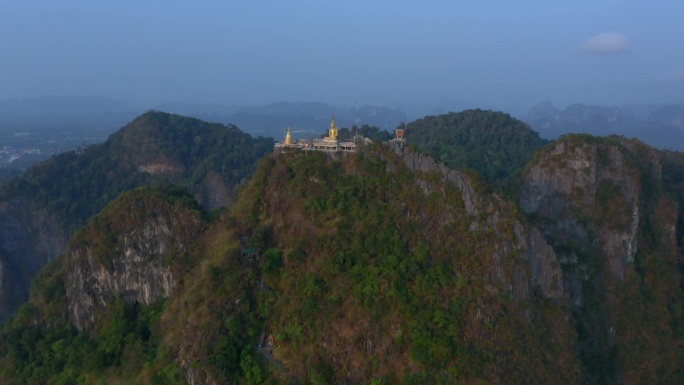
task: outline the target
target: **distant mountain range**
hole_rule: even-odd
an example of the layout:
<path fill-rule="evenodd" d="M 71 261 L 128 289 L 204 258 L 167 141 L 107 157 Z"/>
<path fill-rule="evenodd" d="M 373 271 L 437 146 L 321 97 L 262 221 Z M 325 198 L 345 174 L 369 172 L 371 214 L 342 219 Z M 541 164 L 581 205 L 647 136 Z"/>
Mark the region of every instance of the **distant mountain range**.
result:
<path fill-rule="evenodd" d="M 256 136 L 266 136 L 281 138 L 289 125 L 295 133 L 310 135 L 325 132 L 330 122 L 331 114 L 335 114 L 336 120 L 340 127 L 350 127 L 354 124 L 374 126 L 391 131 L 408 118 L 402 109 L 367 105 L 359 106 L 358 111 L 352 106 L 337 106 L 316 102 L 279 102 L 267 104 L 263 106 L 242 106 L 213 104 L 174 102 L 166 102 L 151 106 L 135 105 L 127 100 L 100 96 L 67 97 L 45 96 L 36 98 L 16 99 L 0 101 L 0 132 L 30 131 L 35 132 L 50 132 L 57 128 L 68 128 L 73 129 L 92 128 L 105 129 L 112 133 L 143 112 L 150 109 L 198 118 L 206 121 L 237 125 L 246 132 Z"/>
<path fill-rule="evenodd" d="M 684 150 L 684 104 L 656 105 L 631 105 L 620 107 L 614 107 L 587 105 L 578 103 L 570 105 L 562 110 L 555 108 L 549 100 L 532 107 L 523 119 L 527 122 L 545 138 L 555 138 L 566 133 L 588 133 L 596 135 L 604 135 L 615 134 L 630 137 L 636 137 L 654 146 L 667 149 Z"/>
<path fill-rule="evenodd" d="M 365 105 L 358 108 L 347 106 L 335 106 L 317 102 L 276 102 L 257 107 L 225 107 L 207 104 L 165 103 L 159 105 L 154 108 L 167 112 L 186 115 L 209 121 L 234 124 L 246 131 L 254 135 L 270 136 L 276 138 L 282 137 L 289 125 L 295 133 L 311 135 L 325 132 L 330 122 L 333 113 L 340 127 L 351 127 L 355 124 L 374 126 L 391 132 L 408 118 L 402 110 L 393 108 Z"/>
<path fill-rule="evenodd" d="M 62 97 L 53 96 L 0 101 L 0 132 L 34 131 L 52 132 L 56 129 L 81 129 L 76 135 L 87 135 L 86 129 L 99 129 L 98 137 L 103 136 L 102 131 L 112 133 L 146 110 L 151 109 L 198 118 L 206 121 L 233 124 L 254 136 L 262 136 L 280 139 L 289 125 L 297 136 L 310 136 L 324 133 L 330 123 L 330 116 L 334 113 L 339 127 L 350 127 L 356 124 L 374 126 L 391 132 L 397 125 L 424 117 L 470 108 L 499 109 L 465 101 L 441 101 L 435 105 L 408 103 L 394 104 L 390 107 L 365 105 L 359 107 L 334 105 L 317 102 L 277 102 L 259 106 L 224 105 L 216 103 L 165 102 L 155 105 L 137 105 L 125 99 L 96 96 Z M 602 106 L 577 103 L 560 110 L 547 100 L 533 107 L 526 113 L 516 113 L 512 115 L 526 122 L 543 137 L 549 139 L 569 133 L 590 133 L 596 135 L 614 134 L 638 138 L 656 147 L 678 150 L 684 150 L 684 104 L 628 104 L 620 106 Z"/>

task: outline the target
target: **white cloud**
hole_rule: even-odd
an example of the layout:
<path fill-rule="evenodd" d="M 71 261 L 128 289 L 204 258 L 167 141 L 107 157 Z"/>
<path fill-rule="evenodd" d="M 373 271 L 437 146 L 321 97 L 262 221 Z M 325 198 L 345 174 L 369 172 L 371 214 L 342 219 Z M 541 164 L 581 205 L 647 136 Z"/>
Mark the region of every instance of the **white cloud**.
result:
<path fill-rule="evenodd" d="M 580 49 L 584 54 L 599 55 L 613 55 L 622 54 L 628 52 L 630 47 L 630 42 L 628 38 L 615 32 L 609 32 L 605 33 L 602 33 L 587 39 L 580 45 Z"/>

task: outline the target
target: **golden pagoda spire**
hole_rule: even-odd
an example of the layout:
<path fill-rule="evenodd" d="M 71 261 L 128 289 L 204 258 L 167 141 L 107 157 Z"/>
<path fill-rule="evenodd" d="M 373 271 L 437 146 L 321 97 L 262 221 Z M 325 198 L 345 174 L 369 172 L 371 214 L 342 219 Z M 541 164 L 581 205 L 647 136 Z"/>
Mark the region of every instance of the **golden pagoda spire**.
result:
<path fill-rule="evenodd" d="M 334 112 L 332 115 L 332 120 L 330 125 L 329 134 L 328 138 L 336 140 L 338 136 L 338 132 L 335 121 Z"/>
<path fill-rule="evenodd" d="M 289 145 L 293 144 L 292 143 L 291 131 L 289 125 L 287 131 L 285 138 L 285 140 L 284 144 Z"/>

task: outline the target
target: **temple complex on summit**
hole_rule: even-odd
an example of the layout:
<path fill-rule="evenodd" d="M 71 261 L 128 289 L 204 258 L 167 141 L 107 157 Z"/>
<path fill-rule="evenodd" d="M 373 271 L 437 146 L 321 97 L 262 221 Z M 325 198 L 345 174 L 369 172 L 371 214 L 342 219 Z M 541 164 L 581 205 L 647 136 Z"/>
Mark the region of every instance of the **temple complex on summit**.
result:
<path fill-rule="evenodd" d="M 278 152 L 282 152 L 288 149 L 295 149 L 307 151 L 319 151 L 333 153 L 341 152 L 346 153 L 351 153 L 356 152 L 357 146 L 355 142 L 350 140 L 344 141 L 340 141 L 334 115 L 333 113 L 329 130 L 327 136 L 323 138 L 305 139 L 301 139 L 296 142 L 292 139 L 291 129 L 288 127 L 284 142 L 277 142 L 274 147 L 274 151 Z M 364 141 L 368 141 L 369 140 L 363 137 Z"/>
<path fill-rule="evenodd" d="M 336 152 L 340 151 L 345 152 L 356 152 L 356 144 L 351 141 L 340 141 L 338 135 L 338 130 L 335 121 L 334 114 L 333 114 L 328 134 L 329 135 L 322 139 L 313 139 L 311 142 L 311 149 L 317 151 L 332 152 Z"/>
<path fill-rule="evenodd" d="M 289 149 L 305 151 L 317 151 L 335 154 L 353 153 L 357 151 L 357 145 L 371 143 L 371 139 L 357 135 L 353 136 L 351 140 L 340 141 L 334 113 L 328 131 L 328 135 L 323 138 L 301 139 L 295 141 L 292 137 L 292 133 L 289 126 L 287 130 L 284 141 L 275 143 L 274 148 L 274 152 L 276 155 Z M 404 128 L 397 128 L 395 131 L 395 137 L 389 141 L 398 144 L 402 150 L 405 144 L 406 125 L 404 122 Z"/>

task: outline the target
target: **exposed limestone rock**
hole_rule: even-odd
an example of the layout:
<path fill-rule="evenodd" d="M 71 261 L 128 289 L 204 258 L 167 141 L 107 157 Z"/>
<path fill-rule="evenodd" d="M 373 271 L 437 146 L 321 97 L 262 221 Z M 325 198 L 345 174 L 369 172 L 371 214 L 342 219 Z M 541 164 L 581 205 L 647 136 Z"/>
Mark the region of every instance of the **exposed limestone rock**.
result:
<path fill-rule="evenodd" d="M 670 309 L 676 308 L 681 294 L 673 289 L 681 279 L 676 269 L 677 242 L 676 238 L 677 208 L 671 198 L 661 192 L 661 153 L 637 141 L 620 138 L 594 138 L 587 136 L 569 136 L 560 140 L 551 149 L 542 152 L 527 170 L 522 187 L 520 207 L 540 229 L 547 242 L 552 245 L 563 268 L 563 289 L 573 306 L 573 315 L 580 335 L 579 346 L 583 359 L 593 361 L 585 370 L 585 383 L 637 383 L 644 378 L 657 382 L 669 382 L 677 363 L 676 356 L 667 352 L 679 350 L 678 342 L 666 336 L 678 321 Z M 652 364 L 641 364 L 636 357 L 647 357 Z M 607 367 L 613 368 L 609 374 L 602 370 Z"/>
<path fill-rule="evenodd" d="M 170 295 L 175 284 L 173 275 L 169 267 L 164 265 L 162 260 L 174 235 L 164 223 L 150 223 L 139 233 L 124 237 L 122 248 L 116 251 L 121 255 L 113 261 L 113 266 L 109 269 L 97 261 L 91 248 L 85 247 L 69 253 L 69 267 L 66 282 L 70 321 L 81 331 L 94 321 L 95 307 L 105 307 L 118 294 L 122 295 L 125 301 L 132 303 L 137 302 L 148 305 Z"/>
<path fill-rule="evenodd" d="M 511 224 L 500 223 L 503 215 L 515 210 L 514 206 L 495 194 L 485 194 L 473 188 L 472 177 L 460 171 L 451 169 L 428 156 L 419 153 L 399 151 L 399 146 L 393 147 L 402 157 L 409 169 L 427 174 L 436 173 L 444 180 L 453 184 L 461 193 L 466 212 L 472 216 L 470 231 L 505 228 L 512 225 L 513 241 L 504 241 L 496 247 L 497 253 L 493 266 L 494 278 L 507 290 L 513 293 L 518 300 L 528 299 L 532 289 L 538 289 L 546 298 L 563 298 L 563 274 L 557 257 L 553 250 L 545 241 L 538 229 L 524 225 L 518 221 Z M 519 255 L 523 264 L 512 263 L 512 271 L 505 271 L 503 259 L 510 255 Z M 419 179 L 418 183 L 423 183 L 424 192 L 430 184 Z M 505 239 L 505 237 L 495 237 L 499 239 Z"/>
<path fill-rule="evenodd" d="M 411 170 L 425 172 L 423 173 L 437 172 L 445 179 L 455 184 L 461 192 L 464 202 L 466 211 L 473 216 L 477 214 L 476 208 L 478 204 L 477 195 L 471 184 L 467 182 L 465 174 L 459 171 L 450 169 L 445 165 L 441 163 L 437 163 L 434 159 L 428 156 L 413 152 L 408 153 L 404 153 L 403 158 L 406 164 Z"/>
<path fill-rule="evenodd" d="M 527 232 L 526 238 L 527 260 L 529 264 L 531 277 L 533 286 L 539 287 L 542 293 L 548 297 L 553 298 L 561 298 L 564 294 L 562 282 L 563 282 L 563 274 L 556 256 L 552 248 L 546 242 L 537 228 L 531 227 Z M 524 227 L 518 223 L 515 229 L 524 231 Z M 518 233 L 516 238 L 521 239 L 524 233 Z"/>
<path fill-rule="evenodd" d="M 113 214 L 105 214 L 105 218 L 100 222 L 90 223 L 84 232 L 92 237 L 80 242 L 68 253 L 67 272 L 65 280 L 69 321 L 80 330 L 85 330 L 95 321 L 96 309 L 109 305 L 116 296 L 120 296 L 128 303 L 138 303 L 148 305 L 171 295 L 178 278 L 175 266 L 192 251 L 193 234 L 201 227 L 201 221 L 196 213 L 192 214 L 187 210 L 170 209 L 170 204 L 161 205 L 147 202 L 152 198 L 146 198 L 139 201 L 135 201 L 117 209 Z M 105 236 L 104 244 L 96 239 L 102 238 L 98 232 L 109 231 L 120 221 L 127 221 L 120 230 Z M 145 212 L 138 216 L 137 209 Z M 134 211 L 129 213 L 124 210 Z"/>
<path fill-rule="evenodd" d="M 176 165 L 168 163 L 150 163 L 138 166 L 140 171 L 155 175 L 158 174 L 167 174 L 174 175 L 181 174 L 185 169 L 180 165 Z"/>
<path fill-rule="evenodd" d="M 209 172 L 202 182 L 200 190 L 195 198 L 202 206 L 208 209 L 213 209 L 225 206 L 228 207 L 232 205 L 233 201 L 233 193 L 232 189 L 218 173 L 214 172 Z"/>
<path fill-rule="evenodd" d="M 180 365 L 183 370 L 185 379 L 188 385 L 212 385 L 217 383 L 214 381 L 210 381 L 206 380 L 207 375 L 200 369 L 192 367 L 192 361 L 182 350 L 178 355 L 178 361 Z"/>
<path fill-rule="evenodd" d="M 639 224 L 640 184 L 639 173 L 617 146 L 587 142 L 577 144 L 561 141 L 550 151 L 542 154 L 529 170 L 522 187 L 520 207 L 526 214 L 534 216 L 543 222 L 543 231 L 546 238 L 555 245 L 562 263 L 572 264 L 577 262 L 576 248 L 572 245 L 589 245 L 592 239 L 598 238 L 600 246 L 607 259 L 609 269 L 614 277 L 620 280 L 624 279 L 627 266 L 633 262 L 637 249 L 637 232 Z M 581 304 L 581 293 L 571 291 L 574 300 Z M 573 272 L 568 279 L 579 279 L 579 272 Z M 603 215 L 607 218 L 599 219 L 602 223 L 596 223 L 597 216 Z M 577 285 L 568 281 L 566 290 Z M 657 158 L 652 168 L 659 169 Z"/>
<path fill-rule="evenodd" d="M 30 285 L 36 274 L 50 259 L 65 252 L 73 231 L 80 227 L 121 193 L 142 186 L 152 186 L 169 183 L 189 188 L 197 200 L 209 210 L 234 201 L 235 186 L 252 173 L 258 160 L 273 148 L 273 140 L 269 138 L 253 138 L 232 125 L 206 123 L 196 119 L 155 111 L 148 111 L 115 133 L 105 142 L 74 152 L 66 152 L 32 166 L 23 174 L 5 181 L 0 192 L 0 252 L 6 259 L 3 284 L 16 286 L 16 291 L 4 291 L 8 298 L 0 298 L 0 318 L 11 312 L 27 299 Z"/>

